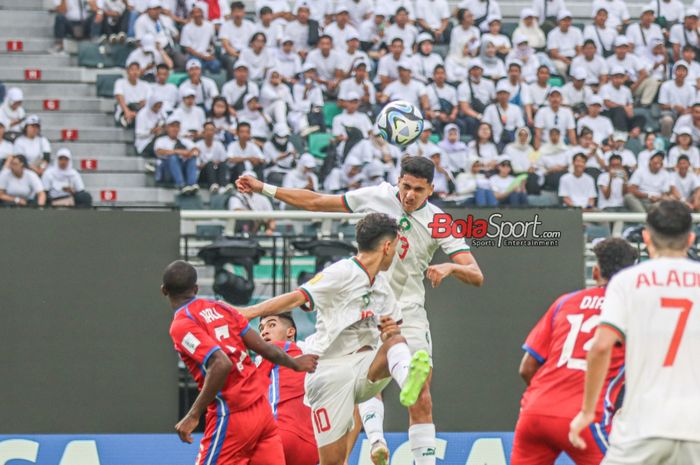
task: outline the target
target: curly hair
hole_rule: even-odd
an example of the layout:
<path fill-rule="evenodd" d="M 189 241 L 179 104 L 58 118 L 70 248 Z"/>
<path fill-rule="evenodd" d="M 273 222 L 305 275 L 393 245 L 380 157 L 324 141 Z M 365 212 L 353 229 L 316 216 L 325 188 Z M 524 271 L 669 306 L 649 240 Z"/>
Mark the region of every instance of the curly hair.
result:
<path fill-rule="evenodd" d="M 639 257 L 638 251 L 630 244 L 626 240 L 619 238 L 610 238 L 602 241 L 595 245 L 593 249 L 601 274 L 604 279 L 608 280 L 621 270 L 634 264 Z"/>

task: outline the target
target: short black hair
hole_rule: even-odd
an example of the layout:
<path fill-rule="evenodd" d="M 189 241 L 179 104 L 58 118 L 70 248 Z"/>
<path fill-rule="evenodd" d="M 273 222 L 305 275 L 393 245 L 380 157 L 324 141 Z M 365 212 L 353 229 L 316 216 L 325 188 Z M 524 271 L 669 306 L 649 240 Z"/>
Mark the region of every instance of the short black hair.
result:
<path fill-rule="evenodd" d="M 656 247 L 661 249 L 684 250 L 688 244 L 688 239 L 692 226 L 692 218 L 690 209 L 684 202 L 673 200 L 664 200 L 652 206 L 647 215 L 647 229 L 650 233 L 652 242 Z"/>
<path fill-rule="evenodd" d="M 584 153 L 581 152 L 575 153 L 572 158 L 572 162 L 575 162 L 577 158 L 583 158 L 584 162 L 588 160 L 588 159 Z"/>
<path fill-rule="evenodd" d="M 166 69 L 166 70 L 170 71 L 170 69 L 166 64 L 162 63 L 156 66 L 156 70 L 159 71 L 162 69 Z"/>
<path fill-rule="evenodd" d="M 231 3 L 230 8 L 232 10 L 245 9 L 245 6 L 243 2 L 239 1 L 235 1 Z"/>
<path fill-rule="evenodd" d="M 683 46 L 682 51 L 690 51 L 695 52 L 695 48 L 689 44 L 685 44 L 687 45 Z"/>
<path fill-rule="evenodd" d="M 291 312 L 285 312 L 280 314 L 264 316 L 260 318 L 260 325 L 262 325 L 265 319 L 272 317 L 277 317 L 280 321 L 284 320 L 284 321 L 288 322 L 290 327 L 294 328 L 295 332 L 294 339 L 295 342 L 297 340 L 298 330 L 295 321 Z"/>
<path fill-rule="evenodd" d="M 359 252 L 367 251 L 371 251 L 376 249 L 382 240 L 393 239 L 397 236 L 399 229 L 398 224 L 394 218 L 382 213 L 370 213 L 358 222 L 356 226 L 356 238 L 358 245 Z"/>
<path fill-rule="evenodd" d="M 261 16 L 265 14 L 271 14 L 273 13 L 272 9 L 268 6 L 264 6 L 260 9 L 259 14 Z"/>
<path fill-rule="evenodd" d="M 394 15 L 398 15 L 399 13 L 404 12 L 408 14 L 408 11 L 406 7 L 402 6 L 401 6 L 397 8 L 394 14 Z"/>
<path fill-rule="evenodd" d="M 430 184 L 432 184 L 434 176 L 435 166 L 431 160 L 427 158 L 419 156 L 413 157 L 405 157 L 401 162 L 401 167 L 400 178 L 407 174 L 411 175 L 418 178 L 425 179 Z"/>
<path fill-rule="evenodd" d="M 583 126 L 579 135 L 579 137 L 583 137 L 589 135 L 589 134 L 592 135 L 593 133 L 593 131 L 587 126 Z"/>
<path fill-rule="evenodd" d="M 537 72 L 538 74 L 540 70 L 541 71 L 543 68 L 546 69 L 549 73 L 550 71 L 550 70 L 548 66 L 546 65 L 541 65 L 537 68 Z"/>
<path fill-rule="evenodd" d="M 517 67 L 518 69 L 522 70 L 522 66 L 520 62 L 516 61 L 511 61 L 508 66 L 508 70 L 509 70 L 513 67 Z"/>
<path fill-rule="evenodd" d="M 614 153 L 610 156 L 610 157 L 608 161 L 609 162 L 613 160 L 614 159 L 619 160 L 621 163 L 622 161 L 622 157 L 620 154 Z"/>
<path fill-rule="evenodd" d="M 688 155 L 684 154 L 683 154 L 679 156 L 677 160 L 677 165 L 678 163 L 678 162 L 682 161 L 682 160 L 690 162 Z"/>
<path fill-rule="evenodd" d="M 20 154 L 18 155 L 13 156 L 14 159 L 18 161 L 26 168 L 28 167 L 28 161 L 25 155 Z"/>
<path fill-rule="evenodd" d="M 621 238 L 608 238 L 596 244 L 593 248 L 593 252 L 596 257 L 598 266 L 604 279 L 608 280 L 621 270 L 634 264 L 637 260 L 639 256 L 638 251 L 630 244 L 625 240 Z"/>
<path fill-rule="evenodd" d="M 584 41 L 583 46 L 589 45 L 593 45 L 595 48 L 596 46 L 595 42 L 591 39 L 588 39 Z"/>
<path fill-rule="evenodd" d="M 245 121 L 241 121 L 240 123 L 239 121 L 237 128 L 239 129 L 242 127 L 246 127 L 249 129 L 251 129 L 251 124 Z"/>
<path fill-rule="evenodd" d="M 260 35 L 267 43 L 267 38 L 266 34 L 260 31 L 257 31 L 259 32 L 255 32 L 250 38 L 249 41 L 249 45 L 251 45 Z"/>
<path fill-rule="evenodd" d="M 331 35 L 327 34 L 323 34 L 319 37 L 319 41 L 325 38 L 329 39 L 332 43 L 333 41 L 333 37 Z"/>
<path fill-rule="evenodd" d="M 215 127 L 214 121 L 208 120 L 203 124 L 203 128 L 206 128 L 207 126 L 211 126 Z"/>
<path fill-rule="evenodd" d="M 399 37 L 394 37 L 396 38 L 393 38 L 390 44 L 390 45 L 394 45 L 395 42 L 401 42 L 402 46 L 404 43 L 403 39 Z"/>
<path fill-rule="evenodd" d="M 439 64 L 434 67 L 433 72 L 434 73 L 438 70 L 440 69 L 444 71 L 445 71 L 445 66 L 441 64 Z"/>
<path fill-rule="evenodd" d="M 183 260 L 178 260 L 169 264 L 165 269 L 162 278 L 163 285 L 169 296 L 180 296 L 185 295 L 195 290 L 197 283 L 197 273 L 195 267 Z"/>

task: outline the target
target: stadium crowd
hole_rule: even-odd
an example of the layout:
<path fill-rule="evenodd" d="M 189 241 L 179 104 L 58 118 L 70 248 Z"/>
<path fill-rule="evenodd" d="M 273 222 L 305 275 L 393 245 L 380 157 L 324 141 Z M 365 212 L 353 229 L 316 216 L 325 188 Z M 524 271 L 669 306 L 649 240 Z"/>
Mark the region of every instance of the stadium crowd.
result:
<path fill-rule="evenodd" d="M 452 12 L 445 0 L 394 0 L 375 4 L 370 0 L 297 0 L 293 6 L 286 0 L 256 0 L 254 17 L 247 17 L 243 2 L 171 0 L 56 0 L 55 52 L 61 53 L 64 37 L 91 38 L 98 42 L 131 41 L 135 47 L 127 59 L 126 77 L 115 82 L 116 124 L 134 129 L 137 154 L 153 159 L 156 180 L 173 183 L 184 194 L 194 194 L 201 186 L 238 197 L 236 208 L 254 208 L 251 199 L 235 192 L 233 182 L 246 171 L 274 184 L 334 193 L 396 180 L 399 161 L 405 155 L 429 157 L 435 164 L 435 202 L 447 204 L 487 206 L 506 205 L 562 205 L 587 209 L 644 211 L 663 198 L 679 198 L 700 211 L 700 99 L 697 88 L 700 83 L 698 5 L 686 6 L 678 0 L 663 0 L 645 5 L 639 18 L 631 18 L 624 0 L 594 0 L 589 25 L 574 24 L 564 0 L 538 0 L 522 10 L 519 25 L 505 29 L 498 1 L 462 0 Z M 421 139 L 403 151 L 381 139 L 372 121 L 385 102 L 405 99 L 420 108 L 427 119 Z M 0 112 L 5 131 L 27 131 L 11 88 Z M 29 169 L 40 175 L 48 158 L 27 153 L 19 138 L 14 144 L 16 154 L 26 155 Z"/>

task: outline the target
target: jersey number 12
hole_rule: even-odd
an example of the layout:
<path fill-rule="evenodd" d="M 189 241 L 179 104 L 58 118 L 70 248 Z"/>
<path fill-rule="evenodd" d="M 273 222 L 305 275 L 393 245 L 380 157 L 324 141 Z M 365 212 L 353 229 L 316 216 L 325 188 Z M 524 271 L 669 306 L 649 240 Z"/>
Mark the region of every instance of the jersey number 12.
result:
<path fill-rule="evenodd" d="M 570 330 L 563 345 L 561 355 L 556 367 L 566 366 L 571 369 L 586 370 L 587 364 L 585 357 L 592 344 L 593 331 L 598 325 L 600 318 L 600 314 L 594 314 L 586 319 L 584 314 L 573 314 L 566 317 L 571 326 Z M 581 334 L 587 335 L 583 338 L 579 338 Z"/>

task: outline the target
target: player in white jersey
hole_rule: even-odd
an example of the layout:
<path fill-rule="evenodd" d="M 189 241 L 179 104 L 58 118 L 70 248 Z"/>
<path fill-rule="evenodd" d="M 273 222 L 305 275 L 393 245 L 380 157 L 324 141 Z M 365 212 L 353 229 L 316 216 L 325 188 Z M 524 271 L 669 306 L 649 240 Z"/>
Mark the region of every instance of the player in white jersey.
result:
<path fill-rule="evenodd" d="M 278 314 L 303 305 L 317 312 L 316 332 L 299 345 L 304 352 L 320 356 L 316 374 L 305 378 L 306 403 L 311 407 L 315 433 L 321 465 L 343 465 L 347 454 L 348 436 L 353 428 L 354 406 L 377 395 L 393 378 L 401 389 L 401 404 L 411 407 L 417 400 L 430 372 L 429 354 L 424 351 L 417 351 L 412 355 L 399 329 L 402 317 L 387 277 L 382 271 L 387 271 L 391 265 L 396 251 L 399 227 L 395 219 L 384 214 L 375 213 L 366 216 L 357 225 L 358 255 L 332 264 L 296 290 L 241 311 L 248 319 Z"/>
<path fill-rule="evenodd" d="M 614 418 L 609 448 L 602 465 L 654 465 L 667 464 L 688 465 L 700 463 L 700 321 L 700 263 L 687 259 L 687 250 L 695 241 L 690 210 L 680 201 L 663 201 L 648 212 L 646 229 L 642 234 L 652 259 L 621 272 L 612 279 L 607 288 L 599 325 L 589 354 L 582 410 L 571 423 L 570 439 L 577 448 L 584 445 L 580 433 L 591 421 L 608 366 L 612 347 L 619 341 L 625 343 L 625 365 L 626 391 L 620 413 Z"/>
<path fill-rule="evenodd" d="M 377 186 L 358 189 L 342 195 L 326 195 L 307 190 L 280 188 L 263 183 L 252 177 L 242 176 L 237 181 L 238 190 L 242 192 L 259 192 L 299 208 L 314 211 L 348 212 L 381 212 L 397 218 L 400 226 L 399 243 L 397 257 L 389 271 L 391 285 L 403 315 L 402 333 L 406 338 L 411 351 L 424 350 L 432 355 L 432 342 L 425 306 L 425 293 L 423 280 L 426 275 L 433 287 L 439 286 L 443 279 L 451 275 L 465 283 L 480 286 L 483 282 L 483 275 L 465 240 L 451 237 L 438 239 L 433 237 L 429 226 L 435 215 L 444 212 L 427 201 L 433 191 L 432 183 L 435 167 L 429 159 L 422 157 L 407 157 L 402 160 L 400 176 L 397 187 L 384 182 Z M 429 388 L 430 377 L 418 401 L 409 411 L 410 422 L 409 441 L 416 465 L 435 465 L 435 428 L 432 418 L 432 405 Z M 375 464 L 388 464 L 388 451 L 383 433 L 384 410 L 381 401 L 374 399 L 359 406 L 366 433 L 372 445 L 372 459 Z M 452 262 L 430 265 L 433 255 L 439 247 L 451 258 Z"/>

